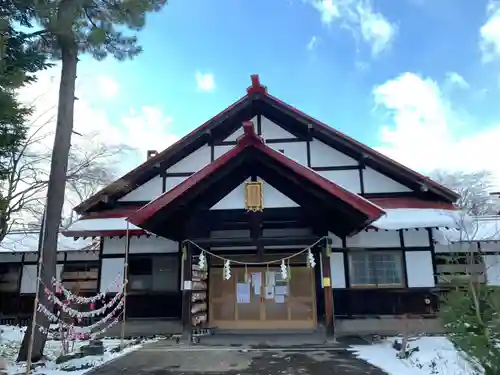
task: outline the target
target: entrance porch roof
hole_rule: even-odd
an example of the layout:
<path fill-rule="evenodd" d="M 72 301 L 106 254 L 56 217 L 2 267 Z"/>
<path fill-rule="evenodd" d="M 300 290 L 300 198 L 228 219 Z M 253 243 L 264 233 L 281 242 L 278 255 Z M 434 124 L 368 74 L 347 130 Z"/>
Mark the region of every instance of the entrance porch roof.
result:
<path fill-rule="evenodd" d="M 174 239 L 182 238 L 183 223 L 195 209 L 209 208 L 247 178 L 253 175 L 258 175 L 302 206 L 314 211 L 325 220 L 325 226 L 332 232 L 340 236 L 351 235 L 363 229 L 386 213 L 383 209 L 366 199 L 345 189 L 269 147 L 263 141 L 255 132 L 253 122 L 244 122 L 244 134 L 239 138 L 235 147 L 178 185 L 129 216 L 128 221 L 132 224 L 153 233 Z"/>

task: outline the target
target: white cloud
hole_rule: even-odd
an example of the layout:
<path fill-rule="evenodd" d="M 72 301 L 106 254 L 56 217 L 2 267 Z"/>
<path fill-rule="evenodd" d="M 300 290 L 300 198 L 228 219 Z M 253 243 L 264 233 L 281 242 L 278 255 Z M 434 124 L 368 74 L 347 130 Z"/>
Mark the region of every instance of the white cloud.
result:
<path fill-rule="evenodd" d="M 120 87 L 118 83 L 112 78 L 107 76 L 101 75 L 100 74 L 97 79 L 98 86 L 102 96 L 105 99 L 110 99 L 115 98 L 118 94 Z"/>
<path fill-rule="evenodd" d="M 469 83 L 462 76 L 456 72 L 447 72 L 446 75 L 445 81 L 446 83 L 457 87 L 466 89 L 470 87 Z"/>
<path fill-rule="evenodd" d="M 341 22 L 343 26 L 351 30 L 356 38 L 360 36 L 363 41 L 369 45 L 374 56 L 389 48 L 392 44 L 398 31 L 397 25 L 391 22 L 382 14 L 374 10 L 370 0 L 311 0 L 314 7 L 320 12 L 321 16 L 322 22 L 329 25 L 336 21 Z"/>
<path fill-rule="evenodd" d="M 198 90 L 205 92 L 210 92 L 214 91 L 216 86 L 215 83 L 214 75 L 210 73 L 208 73 L 204 74 L 198 71 L 195 74 L 197 85 Z"/>
<path fill-rule="evenodd" d="M 111 78 L 103 76 L 97 77 L 85 71 L 85 65 L 79 67 L 81 77 L 77 82 L 74 118 L 74 130 L 83 135 L 72 134 L 71 147 L 81 153 L 87 153 L 102 145 L 116 146 L 123 145 L 127 146 L 134 152 L 127 152 L 105 162 L 119 175 L 124 174 L 146 159 L 147 150 L 154 149 L 161 151 L 180 138 L 172 133 L 172 117 L 164 114 L 160 107 L 145 106 L 135 109 L 124 109 L 124 113 L 116 123 L 111 123 L 106 104 L 101 104 L 99 100 L 92 101 L 91 98 L 110 98 L 118 94 L 120 88 Z M 59 81 L 60 67 L 55 67 L 39 74 L 37 82 L 20 90 L 20 100 L 34 105 L 33 123 L 31 127 L 31 132 L 42 129 L 37 135 L 42 136 L 32 151 L 41 152 L 50 154 L 53 147 Z M 77 196 L 67 191 L 64 216 L 68 217 L 73 206 L 80 202 Z M 33 219 L 28 212 L 21 212 L 21 218 L 25 223 Z M 48 173 L 49 163 L 42 164 L 37 167 L 43 169 L 44 173 Z"/>
<path fill-rule="evenodd" d="M 462 130 L 464 125 L 436 82 L 428 78 L 424 78 L 412 73 L 405 73 L 374 88 L 373 93 L 374 100 L 378 108 L 386 111 L 388 122 L 381 130 L 382 147 L 378 147 L 379 151 L 412 168 L 427 173 L 438 168 L 469 171 L 481 169 L 488 169 L 492 171 L 500 184 L 500 168 L 498 164 L 500 157 L 500 150 L 497 143 L 500 138 L 500 123 L 474 133 L 464 134 Z"/>
<path fill-rule="evenodd" d="M 124 109 L 124 113 L 119 121 L 115 123 L 110 122 L 106 105 L 91 99 L 96 96 L 95 88 L 98 88 L 97 96 L 110 98 L 117 95 L 119 91 L 119 86 L 111 77 L 101 76 L 95 77 L 91 74 L 86 74 L 84 65 L 78 68 L 83 71 L 79 76 L 83 78 L 77 81 L 74 120 L 74 130 L 84 135 L 96 135 L 93 139 L 102 143 L 112 145 L 126 145 L 137 151 L 120 165 L 121 173 L 125 173 L 136 165 L 145 160 L 147 150 L 154 149 L 161 151 L 177 140 L 179 137 L 171 133 L 173 118 L 167 115 L 159 108 L 148 106 L 137 108 Z M 35 126 L 48 122 L 47 131 L 52 133 L 55 128 L 55 122 L 57 107 L 57 98 L 59 82 L 59 67 L 55 67 L 39 74 L 37 82 L 27 87 L 21 91 L 20 96 L 23 101 L 34 104 L 36 110 L 33 117 L 37 119 Z M 44 138 L 44 147 L 53 148 L 53 137 Z M 72 145 L 82 141 L 82 137 L 73 134 Z"/>
<path fill-rule="evenodd" d="M 312 51 L 314 49 L 318 42 L 318 40 L 316 36 L 312 36 L 308 44 L 307 45 L 307 50 Z"/>
<path fill-rule="evenodd" d="M 500 3 L 495 1 L 490 1 L 487 10 L 488 18 L 485 24 L 480 28 L 480 46 L 482 54 L 483 62 L 489 62 L 500 56 Z"/>
<path fill-rule="evenodd" d="M 313 0 L 313 6 L 320 12 L 322 20 L 325 24 L 330 24 L 336 19 L 341 17 L 339 8 L 336 3 L 332 0 Z"/>

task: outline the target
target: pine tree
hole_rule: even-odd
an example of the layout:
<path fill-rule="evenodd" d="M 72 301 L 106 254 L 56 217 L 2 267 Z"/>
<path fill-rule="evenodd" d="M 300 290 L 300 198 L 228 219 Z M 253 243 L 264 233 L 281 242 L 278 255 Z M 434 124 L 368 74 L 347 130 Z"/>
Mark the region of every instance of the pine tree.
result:
<path fill-rule="evenodd" d="M 3 183 L 9 178 L 11 165 L 8 160 L 12 154 L 17 152 L 22 145 L 27 135 L 27 122 L 31 112 L 31 107 L 20 103 L 16 95 L 18 89 L 35 81 L 35 73 L 47 67 L 47 56 L 38 49 L 36 36 L 15 30 L 11 24 L 15 22 L 27 27 L 26 8 L 18 8 L 14 2 L 4 1 L 0 4 L 0 232 L 6 227 L 9 219 L 5 209 L 8 204 L 2 194 Z"/>
<path fill-rule="evenodd" d="M 65 183 L 73 124 L 75 92 L 78 58 L 79 54 L 89 54 L 99 61 L 110 55 L 119 60 L 136 57 L 142 50 L 133 32 L 141 30 L 145 25 L 146 15 L 151 12 L 159 11 L 166 4 L 166 0 L 35 0 L 33 7 L 33 19 L 43 28 L 36 34 L 41 36 L 41 47 L 55 58 L 61 59 L 62 65 L 55 138 L 48 187 L 45 217 L 41 248 L 43 252 L 42 280 L 45 285 L 50 285 L 51 278 L 55 275 L 57 256 L 56 251 L 58 234 L 64 200 Z M 42 357 L 46 337 L 36 329 L 33 344 L 32 359 L 36 360 Z M 27 360 L 31 329 L 27 329 L 18 357 L 20 361 Z M 41 314 L 36 315 L 37 324 L 47 327 L 49 321 Z M 43 283 L 39 284 L 39 293 L 42 303 L 49 304 L 43 293 Z"/>
<path fill-rule="evenodd" d="M 449 337 L 457 349 L 464 353 L 469 361 L 479 372 L 484 369 L 484 375 L 500 375 L 500 288 L 474 283 L 469 283 L 448 292 L 444 297 L 440 312 L 440 316 L 443 321 Z"/>

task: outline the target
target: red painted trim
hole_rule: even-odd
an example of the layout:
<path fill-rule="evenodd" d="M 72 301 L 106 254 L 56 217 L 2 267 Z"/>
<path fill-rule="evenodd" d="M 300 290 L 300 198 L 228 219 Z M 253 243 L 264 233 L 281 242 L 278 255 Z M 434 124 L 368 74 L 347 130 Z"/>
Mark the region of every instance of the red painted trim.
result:
<path fill-rule="evenodd" d="M 219 169 L 223 167 L 232 159 L 237 156 L 247 148 L 252 147 L 258 150 L 298 175 L 310 181 L 332 195 L 342 200 L 367 216 L 366 225 L 383 215 L 384 211 L 367 200 L 357 195 L 346 190 L 318 174 L 310 169 L 305 167 L 274 150 L 264 144 L 261 138 L 257 136 L 252 122 L 248 121 L 243 124 L 244 134 L 239 138 L 236 146 L 213 162 L 194 174 L 172 189 L 165 193 L 136 212 L 129 217 L 128 221 L 137 226 L 141 226 L 158 212 L 169 204 L 183 195 L 195 186 L 202 182 Z"/>
<path fill-rule="evenodd" d="M 109 210 L 93 212 L 83 216 L 79 219 L 82 220 L 102 219 L 107 218 L 125 218 L 140 209 L 144 205 L 138 205 L 136 206 L 129 206 L 125 208 L 118 208 Z"/>
<path fill-rule="evenodd" d="M 260 83 L 260 79 L 258 74 L 253 74 L 252 76 L 251 74 L 251 79 L 252 85 L 248 88 L 247 89 L 247 93 L 248 95 L 256 93 L 260 93 L 266 95 L 267 95 L 267 88 Z"/>
<path fill-rule="evenodd" d="M 315 126 L 321 128 L 327 132 L 355 145 L 390 166 L 398 168 L 415 177 L 415 179 L 436 189 L 458 197 L 455 193 L 425 176 L 403 165 L 346 135 L 338 131 L 324 123 L 308 115 L 294 107 L 269 94 L 266 87 L 261 84 L 259 76 L 255 74 L 251 76 L 252 85 L 247 90 L 247 95 L 246 95 L 203 124 L 198 127 L 169 147 L 143 163 L 123 176 L 119 179 L 101 190 L 74 208 L 78 213 L 87 210 L 89 205 L 98 203 L 104 196 L 116 194 L 124 189 L 128 188 L 131 183 L 133 184 L 139 174 L 150 168 L 154 168 L 155 165 L 164 160 L 170 151 L 183 143 L 189 143 L 192 137 L 202 132 L 214 121 L 224 116 L 235 107 L 248 99 L 251 94 L 263 94 L 279 106 L 289 110 L 298 116 L 303 118 Z"/>
<path fill-rule="evenodd" d="M 67 231 L 61 232 L 64 236 L 69 237 L 76 237 L 74 238 L 83 237 L 122 237 L 127 235 L 127 230 L 101 230 L 83 231 Z M 129 236 L 135 236 L 146 235 L 147 232 L 141 229 L 135 229 L 133 230 L 129 230 L 128 233 Z"/>
<path fill-rule="evenodd" d="M 458 208 L 451 203 L 432 201 L 427 201 L 416 198 L 410 197 L 396 197 L 392 198 L 373 198 L 369 200 L 379 206 L 385 209 L 409 208 L 430 209 L 438 209 L 455 210 Z"/>
<path fill-rule="evenodd" d="M 432 201 L 428 201 L 413 197 L 394 197 L 390 198 L 377 198 L 367 199 L 371 202 L 385 209 L 406 208 L 435 209 L 440 209 L 455 210 L 458 208 L 451 203 Z M 124 208 L 118 208 L 110 210 L 94 212 L 84 216 L 79 220 L 105 219 L 110 218 L 121 218 L 125 219 L 143 207 L 143 205 L 138 205 L 136 206 L 131 206 Z"/>

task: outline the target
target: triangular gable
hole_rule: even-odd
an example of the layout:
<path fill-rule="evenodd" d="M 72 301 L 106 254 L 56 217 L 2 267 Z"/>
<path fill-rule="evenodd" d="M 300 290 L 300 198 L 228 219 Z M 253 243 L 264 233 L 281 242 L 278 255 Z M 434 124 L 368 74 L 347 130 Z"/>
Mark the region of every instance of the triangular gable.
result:
<path fill-rule="evenodd" d="M 264 179 L 257 175 L 257 180 L 262 181 L 263 183 L 262 191 L 263 199 L 263 205 L 266 209 L 270 208 L 293 207 L 301 206 L 270 184 Z M 234 189 L 222 199 L 210 208 L 212 210 L 235 209 L 244 209 L 244 182 Z M 250 181 L 249 177 L 245 182 Z"/>
<path fill-rule="evenodd" d="M 227 175 L 229 181 L 234 181 L 238 183 L 245 178 L 245 174 L 251 166 L 244 163 L 254 163 L 265 176 L 265 179 L 280 181 L 282 186 L 288 189 L 285 194 L 297 201 L 309 200 L 311 206 L 318 212 L 327 213 L 326 217 L 333 218 L 330 222 L 325 223 L 333 232 L 345 235 L 361 230 L 385 213 L 382 209 L 365 199 L 344 189 L 319 175 L 315 172 L 297 163 L 265 145 L 262 140 L 255 134 L 252 122 L 247 122 L 244 129 L 245 133 L 239 140 L 236 147 L 155 200 L 140 209 L 129 217 L 129 222 L 148 231 L 170 238 L 179 234 L 177 229 L 179 224 L 179 210 L 190 211 L 190 202 L 204 200 L 207 195 L 206 190 L 212 185 L 221 182 Z M 221 191 L 220 185 L 213 190 Z M 333 221 L 334 217 L 340 221 Z M 232 165 L 231 169 L 227 165 Z M 230 191 L 220 193 L 225 194 Z"/>
<path fill-rule="evenodd" d="M 364 164 L 380 173 L 390 177 L 417 191 L 427 194 L 433 194 L 434 199 L 440 199 L 447 202 L 454 202 L 458 198 L 457 194 L 424 176 L 400 164 L 380 153 L 298 110 L 267 93 L 267 89 L 261 85 L 257 76 L 252 76 L 252 85 L 245 96 L 219 114 L 202 125 L 162 152 L 147 161 L 98 193 L 80 204 L 74 209 L 80 213 L 92 210 L 98 209 L 100 205 L 117 200 L 169 167 L 173 165 L 194 151 L 216 139 L 229 140 L 237 136 L 240 131 L 238 124 L 252 118 L 257 114 L 264 114 L 264 118 L 281 123 L 297 122 L 296 132 L 303 136 L 312 137 L 337 149 L 342 149 L 362 159 Z"/>

